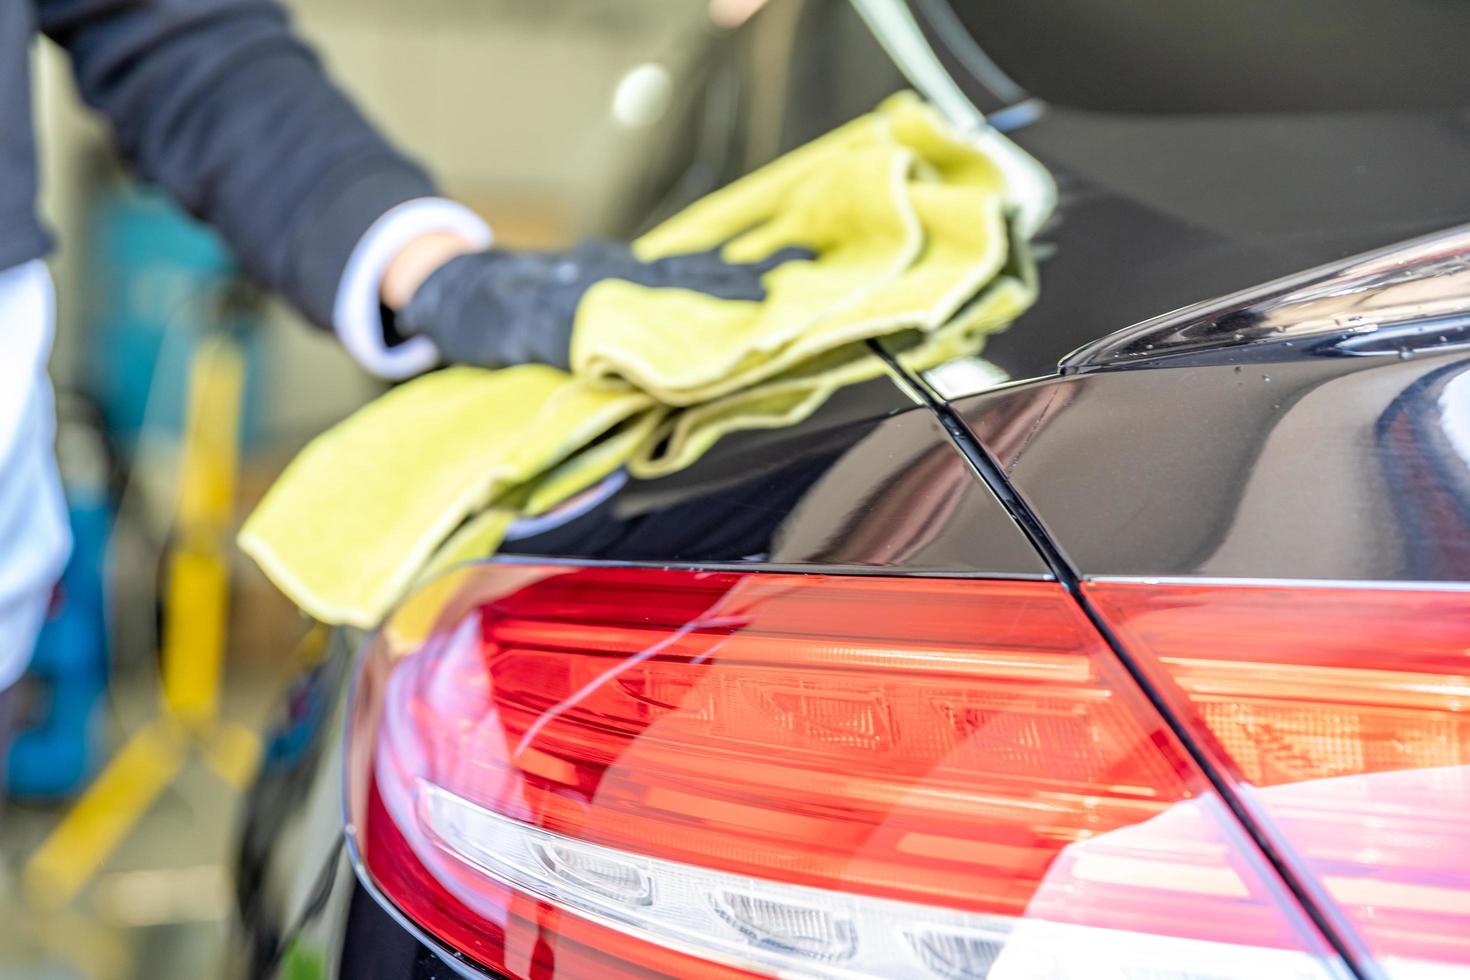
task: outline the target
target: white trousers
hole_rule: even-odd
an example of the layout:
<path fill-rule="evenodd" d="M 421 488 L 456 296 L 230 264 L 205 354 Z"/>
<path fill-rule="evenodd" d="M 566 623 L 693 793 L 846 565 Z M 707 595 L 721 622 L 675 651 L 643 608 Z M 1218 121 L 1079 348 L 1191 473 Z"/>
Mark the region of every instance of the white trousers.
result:
<path fill-rule="evenodd" d="M 39 260 L 0 272 L 0 691 L 8 687 L 23 674 L 34 648 L 35 638 L 45 618 L 53 588 L 69 555 L 71 540 L 54 453 L 55 423 L 53 393 L 46 371 L 54 327 L 54 291 L 48 271 Z"/>

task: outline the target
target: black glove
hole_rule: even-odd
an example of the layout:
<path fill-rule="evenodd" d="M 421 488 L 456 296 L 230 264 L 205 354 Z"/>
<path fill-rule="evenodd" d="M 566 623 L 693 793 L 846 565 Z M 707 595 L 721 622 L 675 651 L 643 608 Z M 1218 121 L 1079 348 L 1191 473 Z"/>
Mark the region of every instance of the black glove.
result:
<path fill-rule="evenodd" d="M 718 250 L 673 256 L 648 262 L 639 261 L 625 244 L 592 240 L 561 254 L 491 250 L 454 257 L 430 274 L 395 318 L 394 326 L 402 335 L 420 334 L 433 340 L 446 362 L 498 367 L 535 361 L 566 369 L 575 314 L 583 294 L 598 281 L 613 278 L 653 287 L 685 288 L 725 299 L 760 300 L 766 296 L 759 277 L 785 261 L 812 258 L 813 252 L 798 248 L 786 248 L 755 264 L 730 264 L 721 259 Z"/>

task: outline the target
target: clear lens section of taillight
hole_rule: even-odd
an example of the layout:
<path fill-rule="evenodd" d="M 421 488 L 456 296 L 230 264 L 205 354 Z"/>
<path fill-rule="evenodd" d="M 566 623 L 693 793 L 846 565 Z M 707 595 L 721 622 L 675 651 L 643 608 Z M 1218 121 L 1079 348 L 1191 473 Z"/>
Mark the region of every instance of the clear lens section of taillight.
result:
<path fill-rule="evenodd" d="M 489 565 L 465 572 L 447 593 L 439 626 L 409 643 L 391 623 L 364 664 L 350 742 L 354 835 L 369 877 L 414 923 L 471 958 L 511 977 L 701 975 L 988 977 L 1319 977 L 1337 974 L 1338 962 L 1066 593 L 1053 583 Z"/>
<path fill-rule="evenodd" d="M 1186 585 L 1117 582 L 1089 584 L 1086 591 L 1129 649 L 1158 679 L 1202 741 L 1238 783 L 1242 799 L 1292 863 L 1330 901 L 1375 960 L 1393 977 L 1470 975 L 1470 592 L 1444 590 Z"/>

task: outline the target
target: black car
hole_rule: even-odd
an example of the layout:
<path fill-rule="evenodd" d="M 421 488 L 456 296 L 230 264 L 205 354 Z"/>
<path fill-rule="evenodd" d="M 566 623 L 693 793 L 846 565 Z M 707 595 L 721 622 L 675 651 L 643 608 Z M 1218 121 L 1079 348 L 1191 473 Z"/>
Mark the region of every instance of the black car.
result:
<path fill-rule="evenodd" d="M 1470 7 L 1419 0 L 1211 5 L 1120 0 L 1034 4 L 859 1 L 887 48 L 937 101 L 961 94 L 1056 174 L 1062 198 L 1040 239 L 1041 299 L 977 358 L 844 390 L 800 426 L 727 438 L 690 470 L 651 482 L 612 480 L 516 533 L 496 560 L 457 569 L 416 594 L 374 635 L 335 634 L 324 662 L 301 678 L 249 803 L 239 865 L 241 965 L 252 976 L 368 978 L 738 976 L 987 978 L 1044 977 L 1444 977 L 1470 975 L 1470 231 Z M 793 89 L 818 76 L 898 80 L 844 6 L 812 2 L 800 21 Z M 839 122 L 843 95 L 813 85 L 793 92 L 788 137 Z"/>

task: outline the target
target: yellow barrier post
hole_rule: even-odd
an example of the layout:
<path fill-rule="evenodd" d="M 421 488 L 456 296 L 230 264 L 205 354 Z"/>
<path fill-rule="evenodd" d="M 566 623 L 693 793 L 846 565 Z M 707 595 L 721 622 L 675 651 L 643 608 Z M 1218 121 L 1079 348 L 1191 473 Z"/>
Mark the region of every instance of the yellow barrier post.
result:
<path fill-rule="evenodd" d="M 180 460 L 180 493 L 175 520 L 175 541 L 168 562 L 165 615 L 161 648 L 161 714 L 134 733 L 29 860 L 23 873 L 27 896 L 37 907 L 54 909 L 70 903 L 185 766 L 191 750 L 198 748 L 210 768 L 233 785 L 244 785 L 254 771 L 259 755 L 258 737 L 241 726 L 221 723 L 218 716 L 229 608 L 228 565 L 239 452 L 239 429 L 245 370 L 243 355 L 234 340 L 222 335 L 202 343 L 191 364 L 187 421 Z"/>

